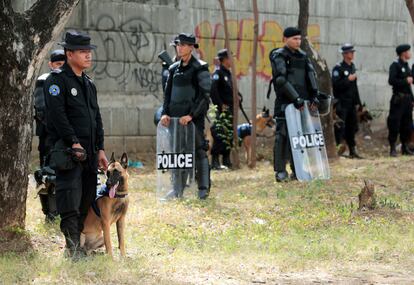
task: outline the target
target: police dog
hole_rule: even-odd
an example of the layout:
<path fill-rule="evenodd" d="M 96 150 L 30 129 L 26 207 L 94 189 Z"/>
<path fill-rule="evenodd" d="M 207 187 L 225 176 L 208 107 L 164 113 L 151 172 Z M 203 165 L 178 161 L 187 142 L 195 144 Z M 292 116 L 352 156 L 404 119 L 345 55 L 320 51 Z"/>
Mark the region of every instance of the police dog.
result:
<path fill-rule="evenodd" d="M 255 120 L 256 128 L 256 135 L 259 137 L 271 137 L 275 135 L 275 123 L 274 119 L 270 115 L 269 110 L 265 106 L 261 113 L 256 116 L 256 122 Z M 251 123 L 246 123 L 244 124 L 238 125 L 237 132 L 239 139 L 241 140 L 240 145 L 242 145 L 245 151 L 245 155 L 248 166 L 251 162 L 251 147 L 252 149 L 251 134 L 252 128 Z"/>
<path fill-rule="evenodd" d="M 84 224 L 84 228 L 81 235 L 81 245 L 88 253 L 105 245 L 106 253 L 112 256 L 112 245 L 110 237 L 110 226 L 114 223 L 116 223 L 119 248 L 122 257 L 125 257 L 125 242 L 124 233 L 126 212 L 128 208 L 128 175 L 127 171 L 128 161 L 127 153 L 124 152 L 119 162 L 115 160 L 114 153 L 112 153 L 107 172 L 107 182 L 98 190 L 97 197 L 95 201 L 90 208 Z"/>

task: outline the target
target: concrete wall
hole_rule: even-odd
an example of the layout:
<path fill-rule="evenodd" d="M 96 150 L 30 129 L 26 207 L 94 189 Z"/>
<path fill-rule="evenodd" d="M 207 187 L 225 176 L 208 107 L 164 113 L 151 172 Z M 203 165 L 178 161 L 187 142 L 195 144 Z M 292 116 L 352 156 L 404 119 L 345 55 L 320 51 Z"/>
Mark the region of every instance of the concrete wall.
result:
<path fill-rule="evenodd" d="M 224 34 L 220 9 L 217 0 L 141 0 L 129 1 L 107 0 L 81 0 L 66 28 L 87 31 L 98 46 L 94 56 L 96 62 L 90 73 L 97 84 L 107 140 L 107 148 L 118 146 L 128 151 L 140 151 L 154 145 L 155 128 L 152 121 L 154 111 L 162 102 L 162 92 L 160 71 L 161 67 L 157 55 L 163 48 L 172 53 L 167 43 L 179 32 L 193 32 L 200 40 L 199 56 L 210 63 L 213 71 L 214 56 L 217 50 L 224 47 Z M 391 90 L 387 83 L 387 70 L 395 55 L 394 49 L 397 44 L 412 41 L 412 27 L 404 1 L 399 0 L 310 0 L 309 37 L 331 68 L 341 57 L 338 51 L 339 46 L 345 42 L 352 42 L 357 48 L 356 61 L 361 98 L 370 108 L 386 114 Z M 258 63 L 258 71 L 259 75 L 257 104 L 260 109 L 265 105 L 272 107 L 274 100 L 266 101 L 265 96 L 271 72 L 268 56 L 270 50 L 281 45 L 283 27 L 297 24 L 298 10 L 298 1 L 292 0 L 275 1 L 271 0 L 259 0 L 259 33 L 260 37 Z M 250 0 L 227 0 L 228 15 L 232 48 L 236 55 L 237 74 L 241 91 L 245 98 L 245 109 L 250 110 L 250 62 L 252 50 L 253 14 Z M 15 5 L 17 10 L 27 9 L 34 0 L 16 0 Z M 384 124 L 383 116 L 377 123 Z"/>

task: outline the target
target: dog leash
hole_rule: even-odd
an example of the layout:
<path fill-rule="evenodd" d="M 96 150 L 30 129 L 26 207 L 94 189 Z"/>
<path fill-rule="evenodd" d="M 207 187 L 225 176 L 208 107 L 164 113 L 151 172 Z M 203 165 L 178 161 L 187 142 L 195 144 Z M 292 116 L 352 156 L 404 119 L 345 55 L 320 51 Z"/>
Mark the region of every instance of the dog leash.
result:
<path fill-rule="evenodd" d="M 248 123 L 250 123 L 250 121 L 244 109 L 242 104 L 243 100 L 243 97 L 241 93 L 239 91 L 238 95 L 240 96 L 239 104 L 239 107 L 243 115 L 247 122 Z"/>

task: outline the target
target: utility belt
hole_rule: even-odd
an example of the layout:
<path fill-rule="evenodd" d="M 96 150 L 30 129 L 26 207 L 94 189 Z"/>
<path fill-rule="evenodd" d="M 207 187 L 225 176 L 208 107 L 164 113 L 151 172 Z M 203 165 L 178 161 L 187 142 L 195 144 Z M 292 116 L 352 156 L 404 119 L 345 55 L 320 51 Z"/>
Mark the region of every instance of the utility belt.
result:
<path fill-rule="evenodd" d="M 413 101 L 413 95 L 409 93 L 395 92 L 394 92 L 391 99 L 391 104 L 399 104 L 408 99 L 411 101 Z"/>

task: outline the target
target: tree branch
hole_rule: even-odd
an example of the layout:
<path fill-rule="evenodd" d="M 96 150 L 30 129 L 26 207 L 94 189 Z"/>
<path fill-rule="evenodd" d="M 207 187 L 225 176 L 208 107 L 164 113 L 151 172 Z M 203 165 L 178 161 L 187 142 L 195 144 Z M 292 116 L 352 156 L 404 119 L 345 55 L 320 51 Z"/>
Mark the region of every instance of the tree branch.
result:
<path fill-rule="evenodd" d="M 406 5 L 408 10 L 411 17 L 412 22 L 414 23 L 414 0 L 405 0 Z"/>
<path fill-rule="evenodd" d="M 44 58 L 56 39 L 58 35 L 63 29 L 74 9 L 80 0 L 56 0 L 52 1 L 48 0 L 38 0 L 20 19 L 20 27 L 21 35 L 19 35 L 22 41 L 26 39 L 25 48 L 25 54 L 32 55 L 28 57 L 31 59 L 28 69 L 27 75 L 24 81 L 25 85 L 30 83 L 35 71 L 39 70 Z"/>

